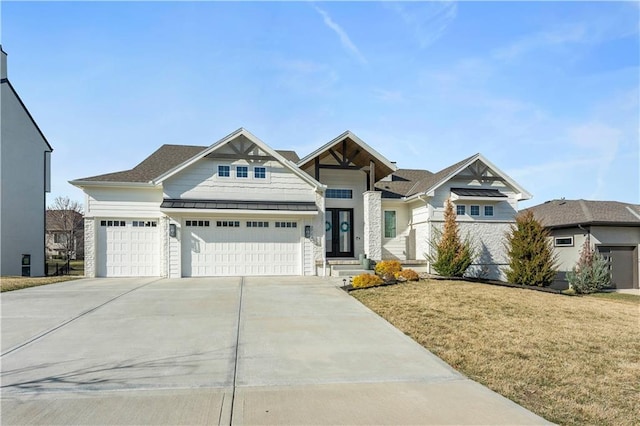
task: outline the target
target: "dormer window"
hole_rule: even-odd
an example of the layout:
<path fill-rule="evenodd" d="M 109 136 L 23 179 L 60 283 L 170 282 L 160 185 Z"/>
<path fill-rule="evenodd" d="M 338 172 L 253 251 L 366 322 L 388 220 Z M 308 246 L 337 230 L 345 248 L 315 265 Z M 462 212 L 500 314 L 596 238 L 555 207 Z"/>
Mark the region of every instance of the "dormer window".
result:
<path fill-rule="evenodd" d="M 246 166 L 237 166 L 236 169 L 236 177 L 239 178 L 248 178 L 248 167 Z"/>

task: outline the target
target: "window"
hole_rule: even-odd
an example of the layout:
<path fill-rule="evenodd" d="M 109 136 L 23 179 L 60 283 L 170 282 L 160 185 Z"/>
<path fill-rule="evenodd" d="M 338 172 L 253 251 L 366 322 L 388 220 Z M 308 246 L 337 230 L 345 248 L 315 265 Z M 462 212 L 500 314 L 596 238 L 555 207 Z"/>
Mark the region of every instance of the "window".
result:
<path fill-rule="evenodd" d="M 254 167 L 254 178 L 257 179 L 265 179 L 266 177 L 266 168 L 264 167 Z"/>
<path fill-rule="evenodd" d="M 230 175 L 230 166 L 226 165 L 218 165 L 218 176 L 221 177 L 229 177 Z"/>
<path fill-rule="evenodd" d="M 133 227 L 155 227 L 157 226 L 157 222 L 155 221 L 133 221 L 132 223 Z"/>
<path fill-rule="evenodd" d="M 217 227 L 240 227 L 240 222 L 238 221 L 230 221 L 224 220 L 226 221 L 217 221 L 216 224 Z"/>
<path fill-rule="evenodd" d="M 101 226 L 114 227 L 122 227 L 126 226 L 126 225 L 125 221 L 111 220 L 102 220 L 101 222 Z"/>
<path fill-rule="evenodd" d="M 573 237 L 556 237 L 554 240 L 554 245 L 557 247 L 569 247 L 574 246 L 574 244 Z"/>
<path fill-rule="evenodd" d="M 326 198 L 341 199 L 352 199 L 352 190 L 348 189 L 327 189 L 325 194 Z"/>
<path fill-rule="evenodd" d="M 384 238 L 396 238 L 396 211 L 384 211 Z"/>
<path fill-rule="evenodd" d="M 484 206 L 484 216 L 493 216 L 494 214 L 494 207 L 492 206 Z"/>
<path fill-rule="evenodd" d="M 465 215 L 466 213 L 466 206 L 464 205 L 457 205 L 456 208 L 456 213 L 458 216 Z"/>
<path fill-rule="evenodd" d="M 275 227 L 278 228 L 297 228 L 297 222 L 275 222 Z"/>
<path fill-rule="evenodd" d="M 246 166 L 237 166 L 236 169 L 236 177 L 239 178 L 248 178 L 248 167 Z"/>
<path fill-rule="evenodd" d="M 185 225 L 185 226 L 190 227 L 209 227 L 210 225 L 210 221 L 206 220 L 186 220 Z"/>
<path fill-rule="evenodd" d="M 269 222 L 257 221 L 247 221 L 246 224 L 247 227 L 258 228 L 265 228 L 269 227 Z"/>
<path fill-rule="evenodd" d="M 479 216 L 480 214 L 480 206 L 475 205 L 471 205 L 470 208 L 470 215 L 473 216 Z"/>
<path fill-rule="evenodd" d="M 64 243 L 65 241 L 64 234 L 60 233 L 55 233 L 54 236 L 54 243 Z"/>

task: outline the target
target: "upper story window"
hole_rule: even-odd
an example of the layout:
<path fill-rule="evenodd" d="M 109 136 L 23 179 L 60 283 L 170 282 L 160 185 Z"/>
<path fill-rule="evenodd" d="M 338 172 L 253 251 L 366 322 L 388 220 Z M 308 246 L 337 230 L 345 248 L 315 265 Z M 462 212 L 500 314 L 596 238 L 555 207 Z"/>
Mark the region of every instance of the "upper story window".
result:
<path fill-rule="evenodd" d="M 327 189 L 325 194 L 326 198 L 341 199 L 352 199 L 352 190 L 350 189 Z"/>
<path fill-rule="evenodd" d="M 480 214 L 480 206 L 476 205 L 471 205 L 470 208 L 470 215 L 473 216 L 479 216 Z"/>
<path fill-rule="evenodd" d="M 456 213 L 458 216 L 465 215 L 466 213 L 466 206 L 464 205 L 457 205 L 456 208 Z"/>
<path fill-rule="evenodd" d="M 266 177 L 266 168 L 264 167 L 254 167 L 254 178 L 257 179 L 265 179 Z"/>
<path fill-rule="evenodd" d="M 218 165 L 218 176 L 221 177 L 229 177 L 230 175 L 230 166 L 228 165 Z"/>
<path fill-rule="evenodd" d="M 248 178 L 248 167 L 246 166 L 237 166 L 236 169 L 236 177 L 239 178 Z"/>
<path fill-rule="evenodd" d="M 486 205 L 488 206 L 484 206 L 484 216 L 494 216 L 494 206 L 490 205 Z"/>

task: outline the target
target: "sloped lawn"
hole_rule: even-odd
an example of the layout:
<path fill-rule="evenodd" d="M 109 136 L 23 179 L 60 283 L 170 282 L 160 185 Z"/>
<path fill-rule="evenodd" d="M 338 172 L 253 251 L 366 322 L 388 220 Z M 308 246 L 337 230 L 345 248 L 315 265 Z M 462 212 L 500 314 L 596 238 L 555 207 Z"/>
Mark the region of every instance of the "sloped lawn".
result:
<path fill-rule="evenodd" d="M 17 290 L 32 287 L 57 283 L 80 278 L 83 278 L 79 276 L 74 276 L 64 275 L 66 276 L 42 277 L 0 277 L 0 291 L 3 292 Z"/>
<path fill-rule="evenodd" d="M 640 296 L 620 300 L 594 297 L 575 297 L 458 281 L 421 281 L 393 286 L 354 291 L 352 295 L 462 373 L 553 422 L 561 424 L 640 425 Z"/>

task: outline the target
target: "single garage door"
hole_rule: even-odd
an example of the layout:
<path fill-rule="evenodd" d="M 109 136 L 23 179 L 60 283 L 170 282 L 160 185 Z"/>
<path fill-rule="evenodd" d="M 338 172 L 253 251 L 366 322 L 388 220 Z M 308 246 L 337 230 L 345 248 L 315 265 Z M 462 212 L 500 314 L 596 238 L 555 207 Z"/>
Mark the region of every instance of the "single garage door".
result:
<path fill-rule="evenodd" d="M 106 219 L 99 221 L 98 225 L 97 275 L 101 277 L 123 277 L 160 276 L 160 233 L 157 220 Z"/>
<path fill-rule="evenodd" d="M 294 220 L 267 220 L 263 219 L 227 220 L 210 219 L 206 220 L 184 220 L 182 248 L 182 276 L 235 276 L 268 275 L 301 275 L 301 237 L 299 223 Z"/>
<path fill-rule="evenodd" d="M 638 288 L 636 267 L 637 263 L 636 247 L 613 246 L 609 247 L 605 246 L 599 246 L 598 250 L 608 262 L 611 273 L 611 282 L 612 286 L 618 289 L 627 289 Z"/>

